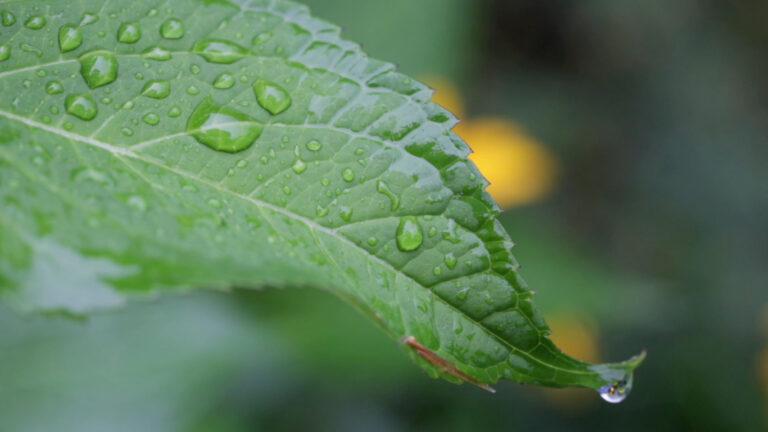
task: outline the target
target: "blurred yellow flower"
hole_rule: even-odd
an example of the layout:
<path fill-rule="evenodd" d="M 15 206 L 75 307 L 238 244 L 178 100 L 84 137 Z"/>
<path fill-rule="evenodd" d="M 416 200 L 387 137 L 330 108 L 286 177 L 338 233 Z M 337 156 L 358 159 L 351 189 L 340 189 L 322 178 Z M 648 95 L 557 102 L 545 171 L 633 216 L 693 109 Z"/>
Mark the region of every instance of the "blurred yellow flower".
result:
<path fill-rule="evenodd" d="M 490 184 L 487 190 L 503 209 L 530 203 L 546 196 L 553 188 L 556 178 L 557 166 L 554 156 L 540 143 L 528 135 L 512 121 L 500 118 L 465 119 L 455 127 L 454 131 L 466 141 L 474 152 L 470 157 Z M 436 90 L 432 100 L 448 109 L 462 119 L 464 114 L 463 102 L 460 93 L 455 86 L 445 79 L 432 78 L 425 81 Z"/>

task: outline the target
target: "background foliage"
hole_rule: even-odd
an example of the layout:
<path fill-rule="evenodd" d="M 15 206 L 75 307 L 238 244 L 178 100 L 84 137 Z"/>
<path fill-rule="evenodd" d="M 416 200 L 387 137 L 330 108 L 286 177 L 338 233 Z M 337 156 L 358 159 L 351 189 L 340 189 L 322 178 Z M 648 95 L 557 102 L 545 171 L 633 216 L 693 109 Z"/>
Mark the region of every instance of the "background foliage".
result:
<path fill-rule="evenodd" d="M 620 406 L 607 406 L 592 391 L 532 389 L 506 384 L 493 396 L 468 386 L 457 387 L 427 378 L 369 323 L 329 295 L 305 289 L 229 295 L 202 294 L 139 305 L 83 322 L 43 317 L 22 318 L 0 308 L 0 430 L 223 430 L 431 430 L 504 429 L 589 430 L 620 427 L 624 430 L 764 430 L 768 388 L 768 245 L 768 188 L 765 72 L 768 66 L 762 45 L 768 10 L 758 2 L 558 1 L 378 0 L 374 1 L 310 0 L 315 15 L 346 26 L 345 37 L 364 43 L 371 56 L 400 62 L 403 71 L 424 78 L 438 89 L 437 97 L 467 121 L 457 130 L 478 152 L 475 159 L 485 172 L 500 171 L 495 184 L 525 192 L 504 199 L 509 210 L 503 217 L 527 281 L 538 293 L 536 300 L 555 331 L 553 338 L 570 353 L 587 360 L 618 360 L 645 347 L 651 356 L 638 372 L 632 396 Z M 512 170 L 481 162 L 486 158 Z"/>

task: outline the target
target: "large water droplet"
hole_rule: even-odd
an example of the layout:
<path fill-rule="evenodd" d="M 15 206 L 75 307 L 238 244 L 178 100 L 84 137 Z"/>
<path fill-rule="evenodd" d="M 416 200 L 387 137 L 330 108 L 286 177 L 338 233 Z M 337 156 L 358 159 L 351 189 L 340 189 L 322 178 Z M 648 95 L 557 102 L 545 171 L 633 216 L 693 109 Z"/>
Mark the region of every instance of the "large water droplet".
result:
<path fill-rule="evenodd" d="M 147 82 L 143 88 L 142 93 L 144 96 L 155 99 L 164 99 L 170 95 L 171 87 L 169 82 L 164 80 L 153 80 Z"/>
<path fill-rule="evenodd" d="M 215 150 L 232 153 L 236 153 L 249 148 L 262 133 L 263 126 L 247 115 L 227 107 L 217 105 L 209 96 L 197 106 L 188 121 L 187 130 L 199 142 Z"/>
<path fill-rule="evenodd" d="M 161 47 L 156 46 L 152 47 L 146 49 L 143 53 L 143 57 L 148 59 L 162 61 L 171 60 L 171 52 Z"/>
<path fill-rule="evenodd" d="M 253 85 L 254 91 L 259 105 L 274 115 L 280 114 L 290 107 L 292 101 L 290 96 L 287 91 L 277 84 L 262 80 L 257 80 Z"/>
<path fill-rule="evenodd" d="M 619 403 L 626 399 L 631 389 L 632 383 L 632 375 L 630 374 L 622 380 L 606 385 L 598 389 L 598 392 L 602 399 L 610 403 Z"/>
<path fill-rule="evenodd" d="M 423 234 L 422 229 L 416 218 L 412 216 L 402 218 L 396 232 L 396 240 L 399 249 L 403 251 L 412 251 L 418 249 L 423 242 Z"/>
<path fill-rule="evenodd" d="M 98 111 L 96 103 L 90 94 L 69 94 L 65 100 L 65 105 L 67 113 L 86 121 L 91 120 L 96 117 Z"/>
<path fill-rule="evenodd" d="M 9 45 L 0 45 L 0 62 L 4 61 L 10 58 L 11 53 L 11 49 Z"/>
<path fill-rule="evenodd" d="M 80 72 L 88 86 L 92 89 L 97 88 L 112 83 L 117 78 L 118 70 L 118 64 L 117 59 L 114 53 L 105 51 L 95 51 L 87 53 L 80 57 Z"/>
<path fill-rule="evenodd" d="M 445 255 L 444 260 L 444 261 L 446 265 L 449 269 L 454 269 L 457 263 L 457 259 L 454 255 L 453 253 L 449 253 Z"/>
<path fill-rule="evenodd" d="M 24 26 L 30 29 L 37 30 L 42 28 L 46 25 L 47 21 L 45 17 L 41 15 L 34 15 L 29 18 L 25 21 Z"/>
<path fill-rule="evenodd" d="M 16 18 L 14 14 L 8 11 L 2 11 L 0 14 L 0 19 L 2 20 L 2 24 L 7 27 L 11 26 L 16 23 Z"/>
<path fill-rule="evenodd" d="M 213 84 L 214 88 L 221 89 L 228 89 L 232 87 L 235 83 L 235 77 L 229 73 L 223 72 L 217 76 Z"/>
<path fill-rule="evenodd" d="M 178 19 L 174 18 L 170 18 L 163 23 L 160 31 L 162 36 L 167 39 L 179 39 L 184 36 L 185 30 L 183 23 Z"/>
<path fill-rule="evenodd" d="M 197 42 L 193 47 L 192 51 L 198 54 L 208 61 L 214 63 L 230 64 L 235 62 L 248 55 L 249 51 L 241 46 L 226 40 L 218 39 L 204 39 Z"/>
<path fill-rule="evenodd" d="M 122 43 L 131 44 L 135 43 L 140 40 L 141 36 L 141 29 L 139 24 L 134 22 L 129 22 L 121 24 L 119 28 L 117 36 L 118 41 Z"/>
<path fill-rule="evenodd" d="M 307 168 L 307 164 L 303 161 L 300 159 L 296 159 L 292 167 L 293 171 L 297 174 L 302 174 Z"/>
<path fill-rule="evenodd" d="M 81 30 L 77 27 L 73 25 L 64 25 L 59 30 L 58 36 L 60 49 L 62 53 L 71 51 L 79 47 L 82 43 L 83 38 Z"/>

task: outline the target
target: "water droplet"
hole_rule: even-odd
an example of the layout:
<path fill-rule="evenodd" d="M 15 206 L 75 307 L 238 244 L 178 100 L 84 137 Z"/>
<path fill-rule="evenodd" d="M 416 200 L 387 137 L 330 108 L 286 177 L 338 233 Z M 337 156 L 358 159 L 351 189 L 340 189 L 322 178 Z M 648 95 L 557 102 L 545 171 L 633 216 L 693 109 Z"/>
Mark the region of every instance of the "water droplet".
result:
<path fill-rule="evenodd" d="M 396 240 L 399 249 L 403 251 L 412 251 L 418 249 L 423 242 L 423 234 L 422 229 L 415 216 L 402 217 L 396 232 Z"/>
<path fill-rule="evenodd" d="M 170 18 L 163 23 L 160 30 L 162 36 L 167 39 L 179 39 L 184 36 L 185 30 L 183 23 L 178 19 L 174 18 Z"/>
<path fill-rule="evenodd" d="M 456 299 L 461 301 L 466 300 L 468 296 L 469 289 L 470 288 L 466 287 L 458 291 L 456 295 Z"/>
<path fill-rule="evenodd" d="M 249 148 L 262 133 L 264 126 L 245 114 L 230 108 L 216 105 L 212 98 L 208 97 L 199 104 L 190 117 L 187 126 L 187 131 L 195 137 L 197 141 L 215 150 L 232 153 L 236 153 Z"/>
<path fill-rule="evenodd" d="M 4 61 L 10 58 L 11 53 L 11 49 L 9 45 L 0 45 L 0 62 Z"/>
<path fill-rule="evenodd" d="M 146 49 L 143 53 L 143 57 L 148 59 L 160 61 L 166 61 L 172 58 L 171 52 L 161 47 L 156 46 L 152 47 Z"/>
<path fill-rule="evenodd" d="M 73 170 L 70 176 L 73 181 L 80 182 L 94 182 L 103 185 L 113 185 L 114 183 L 111 177 L 107 173 L 95 168 L 83 167 Z"/>
<path fill-rule="evenodd" d="M 201 67 L 195 64 L 192 64 L 190 67 L 190 72 L 195 75 L 199 74 L 201 71 Z"/>
<path fill-rule="evenodd" d="M 127 101 L 122 105 L 122 109 L 129 110 L 133 109 L 135 105 L 133 101 Z"/>
<path fill-rule="evenodd" d="M 282 189 L 283 193 L 286 195 L 291 195 L 292 191 L 290 187 L 288 186 L 284 186 Z"/>
<path fill-rule="evenodd" d="M 60 94 L 64 91 L 62 83 L 60 81 L 54 80 L 55 81 L 51 81 L 46 84 L 46 93 L 50 95 Z"/>
<path fill-rule="evenodd" d="M 602 399 L 610 403 L 619 403 L 626 399 L 631 389 L 632 383 L 632 376 L 630 373 L 627 378 L 621 380 L 599 388 L 598 391 Z"/>
<path fill-rule="evenodd" d="M 293 171 L 297 174 L 300 174 L 307 170 L 307 164 L 303 161 L 301 159 L 297 159 L 293 165 L 292 167 Z"/>
<path fill-rule="evenodd" d="M 158 12 L 158 10 L 154 8 L 152 8 L 147 12 L 147 16 L 150 17 L 152 17 L 157 16 Z"/>
<path fill-rule="evenodd" d="M 130 207 L 136 210 L 143 212 L 146 210 L 147 206 L 146 202 L 142 197 L 138 196 L 132 196 L 128 199 L 127 203 Z"/>
<path fill-rule="evenodd" d="M 433 227 L 430 228 L 428 232 L 428 235 L 430 238 L 436 235 L 438 230 L 437 229 L 437 228 L 433 226 Z"/>
<path fill-rule="evenodd" d="M 134 135 L 134 133 L 132 129 L 126 127 L 121 129 L 121 133 L 125 136 L 130 137 Z"/>
<path fill-rule="evenodd" d="M 82 26 L 94 23 L 98 21 L 99 19 L 98 15 L 91 13 L 84 13 L 80 23 L 80 26 Z"/>
<path fill-rule="evenodd" d="M 442 270 L 440 266 L 435 266 L 433 269 L 433 273 L 435 276 L 439 276 L 442 272 Z"/>
<path fill-rule="evenodd" d="M 308 150 L 313 151 L 318 151 L 322 148 L 322 144 L 319 141 L 315 140 L 311 140 L 305 144 Z"/>
<path fill-rule="evenodd" d="M 367 239 L 367 242 L 369 246 L 373 247 L 377 245 L 379 240 L 378 239 L 378 238 L 372 236 Z"/>
<path fill-rule="evenodd" d="M 47 76 L 47 72 L 43 69 L 37 70 L 35 74 L 39 77 L 45 77 Z"/>
<path fill-rule="evenodd" d="M 21 43 L 20 47 L 23 51 L 35 54 L 38 58 L 43 56 L 43 51 L 39 49 L 32 45 L 25 43 Z"/>
<path fill-rule="evenodd" d="M 65 105 L 67 113 L 87 121 L 91 120 L 96 117 L 98 111 L 96 103 L 90 94 L 69 94 L 65 100 Z"/>
<path fill-rule="evenodd" d="M 182 109 L 178 106 L 175 105 L 170 108 L 168 112 L 168 116 L 172 118 L 176 118 L 180 116 L 182 113 Z"/>
<path fill-rule="evenodd" d="M 119 42 L 128 44 L 132 44 L 137 42 L 141 37 L 141 29 L 138 23 L 132 22 L 122 23 L 118 30 L 117 38 Z"/>
<path fill-rule="evenodd" d="M 64 25 L 59 30 L 58 38 L 59 42 L 59 46 L 62 53 L 71 51 L 79 47 L 82 43 L 83 38 L 81 30 L 77 27 L 73 25 Z"/>
<path fill-rule="evenodd" d="M 400 205 L 400 199 L 383 181 L 379 180 L 377 183 L 377 191 L 383 194 L 389 198 L 391 202 L 391 210 L 394 211 L 398 209 Z"/>
<path fill-rule="evenodd" d="M 454 269 L 457 263 L 457 258 L 452 254 L 454 253 L 449 253 L 445 255 L 444 260 L 444 261 L 446 265 L 449 269 Z"/>
<path fill-rule="evenodd" d="M 138 72 L 134 74 L 134 77 L 138 80 L 143 80 L 144 78 L 144 74 L 140 72 Z"/>
<path fill-rule="evenodd" d="M 192 85 L 187 88 L 186 92 L 191 95 L 196 95 L 200 93 L 200 91 L 196 86 Z"/>
<path fill-rule="evenodd" d="M 117 59 L 114 53 L 105 51 L 95 51 L 87 53 L 80 57 L 80 72 L 88 86 L 92 89 L 107 85 L 113 82 L 117 78 L 118 68 L 118 64 Z"/>
<path fill-rule="evenodd" d="M 340 215 L 342 219 L 346 222 L 350 222 L 353 212 L 352 208 L 346 206 L 342 206 L 340 210 Z"/>
<path fill-rule="evenodd" d="M 355 179 L 355 175 L 354 171 L 349 168 L 347 168 L 342 171 L 342 178 L 347 182 L 351 182 Z"/>
<path fill-rule="evenodd" d="M 278 85 L 264 80 L 258 80 L 253 85 L 257 100 L 259 105 L 274 115 L 280 114 L 290 107 L 292 101 L 290 96 L 287 91 Z"/>
<path fill-rule="evenodd" d="M 221 89 L 228 89 L 232 87 L 235 83 L 235 79 L 233 75 L 228 73 L 224 72 L 217 76 L 213 84 L 214 88 Z"/>
<path fill-rule="evenodd" d="M 222 207 L 222 205 L 220 201 L 216 199 L 212 198 L 208 200 L 207 203 L 211 208 L 218 209 Z"/>
<path fill-rule="evenodd" d="M 325 208 L 320 205 L 317 205 L 316 209 L 316 213 L 317 217 L 322 217 L 326 216 L 329 212 L 328 208 Z"/>
<path fill-rule="evenodd" d="M 257 35 L 253 37 L 252 41 L 251 41 L 253 45 L 259 45 L 267 41 L 272 37 L 272 33 L 270 32 L 265 32 Z"/>
<path fill-rule="evenodd" d="M 151 125 L 153 126 L 158 124 L 160 120 L 159 116 L 153 113 L 149 113 L 142 117 L 142 119 L 146 124 Z"/>
<path fill-rule="evenodd" d="M 236 62 L 248 54 L 248 50 L 234 43 L 220 39 L 204 39 L 197 42 L 193 47 L 192 51 L 198 54 L 209 62 L 215 63 L 230 64 Z"/>
<path fill-rule="evenodd" d="M 246 168 L 248 165 L 249 164 L 247 160 L 239 160 L 236 165 L 237 167 L 243 169 L 241 168 Z"/>
<path fill-rule="evenodd" d="M 7 27 L 11 26 L 16 23 L 16 18 L 14 14 L 8 11 L 3 11 L 0 13 L 0 17 L 2 21 L 2 24 Z"/>
<path fill-rule="evenodd" d="M 45 17 L 41 15 L 34 15 L 27 19 L 24 24 L 25 27 L 30 29 L 37 30 L 42 28 L 46 25 L 47 21 Z"/>
<path fill-rule="evenodd" d="M 144 96 L 155 99 L 163 99 L 169 96 L 171 90 L 169 82 L 164 80 L 152 80 L 147 82 L 143 88 L 142 93 Z"/>

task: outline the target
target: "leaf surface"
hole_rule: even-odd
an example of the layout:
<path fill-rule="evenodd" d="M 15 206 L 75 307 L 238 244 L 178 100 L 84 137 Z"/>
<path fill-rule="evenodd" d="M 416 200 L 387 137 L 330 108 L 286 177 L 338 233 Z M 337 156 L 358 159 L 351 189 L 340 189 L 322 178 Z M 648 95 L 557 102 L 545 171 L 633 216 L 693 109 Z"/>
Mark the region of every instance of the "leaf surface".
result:
<path fill-rule="evenodd" d="M 469 381 L 484 387 L 501 379 L 552 386 L 585 386 L 625 396 L 640 358 L 617 364 L 591 365 L 562 354 L 548 338 L 549 329 L 532 303 L 532 294 L 518 274 L 510 239 L 496 218 L 500 210 L 485 191 L 486 182 L 466 156 L 470 150 L 451 130 L 456 121 L 449 112 L 430 102 L 431 89 L 397 72 L 392 65 L 367 58 L 357 45 L 340 39 L 338 27 L 310 17 L 305 6 L 283 1 L 170 0 L 166 2 L 58 1 L 0 1 L 0 266 L 0 297 L 21 310 L 83 313 L 166 292 L 236 287 L 309 286 L 330 290 L 370 317 L 430 373 L 456 382 Z"/>

